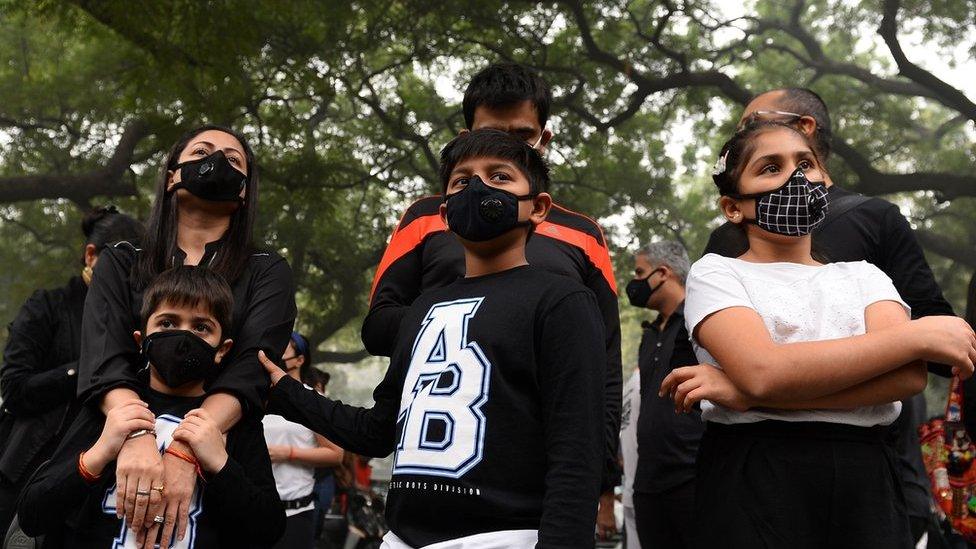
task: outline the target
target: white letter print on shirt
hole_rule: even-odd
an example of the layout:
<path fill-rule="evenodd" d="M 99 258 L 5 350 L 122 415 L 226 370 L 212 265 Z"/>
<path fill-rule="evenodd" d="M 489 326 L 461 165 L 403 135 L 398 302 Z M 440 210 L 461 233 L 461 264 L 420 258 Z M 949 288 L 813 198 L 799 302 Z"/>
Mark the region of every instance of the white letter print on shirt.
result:
<path fill-rule="evenodd" d="M 197 522 L 202 510 L 202 491 L 198 481 L 191 499 L 189 511 L 189 517 L 186 537 L 181 542 L 174 537 L 169 549 L 193 549 L 196 539 Z M 164 453 L 168 445 L 172 443 L 172 436 L 182 419 L 169 414 L 162 414 L 157 416 L 155 424 L 156 438 L 160 454 Z M 136 536 L 129 528 L 123 518 L 119 535 L 113 540 L 112 549 L 136 549 Z M 115 517 L 116 513 L 116 492 L 117 488 L 114 484 L 105 494 L 102 501 L 102 511 Z M 152 520 L 151 516 L 146 520 Z"/>
<path fill-rule="evenodd" d="M 487 402 L 491 366 L 476 342 L 467 340 L 468 323 L 475 315 L 484 298 L 480 297 L 435 304 L 429 310 L 415 341 L 401 396 L 401 404 L 397 422 L 400 434 L 393 469 L 394 474 L 422 474 L 458 478 L 481 461 L 485 434 L 485 417 L 480 408 Z"/>

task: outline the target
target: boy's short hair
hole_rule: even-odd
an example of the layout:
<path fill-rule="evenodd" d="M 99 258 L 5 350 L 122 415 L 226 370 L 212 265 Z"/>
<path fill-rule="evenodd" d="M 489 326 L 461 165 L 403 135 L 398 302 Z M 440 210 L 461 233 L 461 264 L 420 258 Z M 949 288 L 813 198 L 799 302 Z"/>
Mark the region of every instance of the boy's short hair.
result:
<path fill-rule="evenodd" d="M 229 286 L 222 276 L 205 267 L 195 266 L 182 266 L 169 269 L 161 273 L 149 284 L 144 293 L 141 314 L 142 326 L 145 330 L 149 318 L 164 302 L 176 307 L 184 307 L 191 308 L 203 305 L 220 325 L 222 337 L 226 339 L 226 335 L 231 326 L 233 310 L 233 295 Z"/>
<path fill-rule="evenodd" d="M 512 162 L 525 175 L 529 182 L 531 194 L 547 192 L 550 180 L 549 169 L 539 152 L 524 141 L 506 132 L 494 129 L 480 129 L 461 134 L 446 145 L 441 152 L 440 171 L 442 194 L 446 194 L 452 172 L 458 163 L 471 158 L 498 158 Z"/>
<path fill-rule="evenodd" d="M 462 106 L 466 126 L 469 130 L 473 127 L 474 113 L 477 107 L 483 105 L 490 108 L 505 107 L 527 100 L 532 102 L 537 112 L 540 127 L 545 127 L 549 116 L 552 100 L 552 95 L 548 85 L 538 74 L 525 66 L 513 63 L 499 63 L 491 65 L 477 73 L 471 80 L 464 94 Z"/>

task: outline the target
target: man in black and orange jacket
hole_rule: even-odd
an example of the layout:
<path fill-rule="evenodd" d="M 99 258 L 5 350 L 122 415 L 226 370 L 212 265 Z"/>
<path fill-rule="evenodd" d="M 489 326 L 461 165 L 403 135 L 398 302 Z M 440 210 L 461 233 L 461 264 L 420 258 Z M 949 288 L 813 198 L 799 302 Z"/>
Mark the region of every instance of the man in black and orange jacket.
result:
<path fill-rule="evenodd" d="M 449 284 L 464 274 L 463 247 L 447 231 L 438 214 L 442 196 L 429 196 L 416 201 L 406 211 L 395 230 L 375 274 L 370 297 L 370 307 L 362 328 L 362 339 L 367 351 L 376 356 L 390 356 L 402 316 L 410 305 L 422 292 Z M 554 204 L 547 220 L 538 226 L 526 249 L 527 260 L 532 264 L 581 282 L 594 292 L 602 313 L 606 335 L 606 462 L 602 485 L 601 509 L 619 480 L 619 468 L 616 463 L 620 421 L 622 384 L 619 316 L 615 281 L 607 243 L 599 225 L 588 217 Z M 553 135 L 546 127 L 552 96 L 545 81 L 529 69 L 515 64 L 497 64 L 484 69 L 473 78 L 464 95 L 463 108 L 467 130 L 489 128 L 507 131 L 543 151 Z M 614 528 L 605 515 L 600 522 L 601 531 Z"/>

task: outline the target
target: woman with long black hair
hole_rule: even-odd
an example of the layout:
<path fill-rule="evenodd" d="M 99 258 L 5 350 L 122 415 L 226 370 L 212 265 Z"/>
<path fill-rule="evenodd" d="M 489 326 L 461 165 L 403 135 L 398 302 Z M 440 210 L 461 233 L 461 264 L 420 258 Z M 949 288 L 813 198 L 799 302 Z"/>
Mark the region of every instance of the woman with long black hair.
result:
<path fill-rule="evenodd" d="M 230 337 L 235 343 L 216 379 L 208 387 L 204 407 L 226 433 L 245 414 L 259 414 L 269 382 L 256 356 L 260 349 L 270 356 L 281 356 L 289 339 L 296 313 L 291 272 L 285 260 L 273 252 L 256 250 L 252 244 L 252 231 L 257 210 L 258 170 L 253 152 L 242 135 L 224 127 L 208 125 L 197 128 L 181 137 L 166 156 L 142 248 L 125 242 L 107 250 L 99 264 L 85 307 L 78 396 L 106 412 L 138 396 L 135 379 L 145 362 L 131 336 L 139 327 L 141 292 L 161 271 L 177 265 L 204 265 L 225 277 L 234 293 L 234 312 Z M 150 548 L 159 536 L 160 547 L 168 547 L 172 538 L 183 539 L 191 526 L 192 496 L 197 468 L 190 447 L 174 442 L 174 451 L 162 455 L 153 437 L 135 433 L 123 446 L 117 461 L 117 508 L 142 545 Z"/>
<path fill-rule="evenodd" d="M 24 304 L 11 324 L 0 370 L 0 394 L 3 406 L 0 412 L 0 540 L 5 534 L 14 514 L 19 490 L 42 462 L 49 457 L 58 440 L 56 435 L 61 425 L 70 423 L 69 408 L 76 394 L 78 363 L 83 308 L 93 271 L 101 253 L 107 246 L 121 240 L 139 241 L 143 232 L 142 223 L 120 212 L 113 206 L 95 208 L 86 214 L 81 224 L 85 240 L 81 261 L 81 272 L 71 278 L 62 288 L 37 290 Z"/>

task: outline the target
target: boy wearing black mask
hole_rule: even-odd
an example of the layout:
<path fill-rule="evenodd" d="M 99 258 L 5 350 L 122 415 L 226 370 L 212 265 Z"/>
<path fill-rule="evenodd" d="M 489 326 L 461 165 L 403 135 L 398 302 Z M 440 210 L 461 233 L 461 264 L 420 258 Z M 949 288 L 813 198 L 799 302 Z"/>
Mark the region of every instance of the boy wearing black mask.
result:
<path fill-rule="evenodd" d="M 142 312 L 143 331 L 133 333 L 147 363 L 140 377 L 145 381 L 140 397 L 103 415 L 94 408 L 84 408 L 72 425 L 52 458 L 26 486 L 19 504 L 20 525 L 28 535 L 45 535 L 44 547 L 131 547 L 152 546 L 166 517 L 153 517 L 148 528 L 135 533 L 120 516 L 115 495 L 126 479 L 116 479 L 113 463 L 124 441 L 143 436 L 154 437 L 161 453 L 179 453 L 169 444 L 176 439 L 190 445 L 197 459 L 185 454 L 176 457 L 195 463 L 200 479 L 191 501 L 190 523 L 186 537 L 177 547 L 271 547 L 284 530 L 285 512 L 277 493 L 260 421 L 244 419 L 228 432 L 225 440 L 213 419 L 201 408 L 207 383 L 215 378 L 233 341 L 222 337 L 229 328 L 233 306 L 232 292 L 222 278 L 206 268 L 178 267 L 160 274 L 145 291 Z M 166 486 L 137 486 L 135 507 L 145 506 L 160 499 Z"/>
<path fill-rule="evenodd" d="M 383 547 L 515 548 L 548 547 L 593 547 L 603 452 L 605 346 L 603 325 L 594 294 L 578 282 L 527 264 L 525 242 L 549 211 L 548 170 L 540 155 L 522 140 L 497 130 L 476 130 L 454 139 L 441 153 L 441 176 L 445 196 L 439 213 L 464 248 L 466 275 L 448 286 L 422 294 L 406 313 L 400 325 L 390 368 L 374 393 L 375 407 L 368 409 L 344 405 L 304 388 L 266 359 L 262 359 L 274 383 L 268 410 L 315 430 L 353 453 L 379 457 L 396 450 L 386 512 L 390 530 Z"/>

